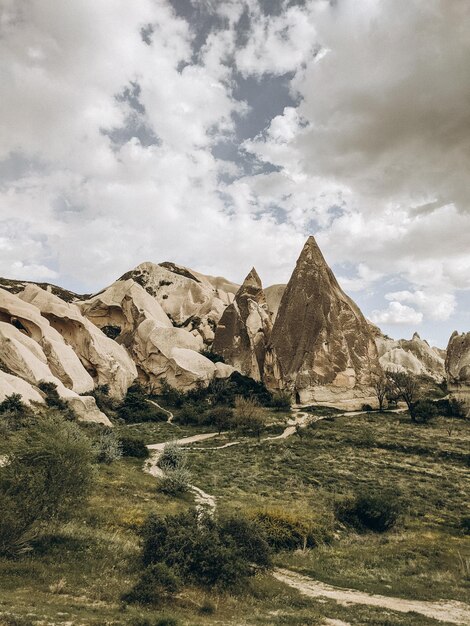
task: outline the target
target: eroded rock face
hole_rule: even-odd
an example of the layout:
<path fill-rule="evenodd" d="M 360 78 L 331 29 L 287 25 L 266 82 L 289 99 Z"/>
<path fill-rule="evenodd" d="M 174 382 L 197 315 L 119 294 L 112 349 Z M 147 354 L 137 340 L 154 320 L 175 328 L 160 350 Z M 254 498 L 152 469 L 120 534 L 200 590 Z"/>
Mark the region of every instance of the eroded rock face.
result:
<path fill-rule="evenodd" d="M 15 394 L 19 394 L 21 397 L 24 403 L 29 405 L 33 402 L 37 403 L 44 404 L 44 399 L 37 389 L 31 384 L 19 377 L 0 370 L 0 403 L 8 396 Z"/>
<path fill-rule="evenodd" d="M 270 312 L 273 324 L 277 315 L 282 297 L 286 288 L 286 284 L 276 284 L 268 287 L 264 290 L 269 312 Z"/>
<path fill-rule="evenodd" d="M 447 348 L 447 354 L 445 363 L 445 367 L 449 393 L 455 398 L 464 402 L 466 406 L 468 415 L 470 416 L 470 332 L 460 334 L 455 331 L 450 338 Z"/>
<path fill-rule="evenodd" d="M 444 360 L 438 350 L 430 346 L 425 340 L 421 339 L 418 333 L 415 332 L 411 340 L 399 339 L 401 340 L 394 340 L 384 336 L 380 332 L 375 334 L 375 340 L 379 355 L 379 360 L 383 369 L 389 371 L 402 371 L 417 375 L 425 375 L 430 377 L 439 382 L 444 378 L 445 374 Z"/>
<path fill-rule="evenodd" d="M 110 395 L 117 399 L 122 399 L 128 388 L 137 376 L 136 366 L 124 347 L 104 335 L 96 326 L 83 316 L 76 305 L 67 303 L 50 293 L 34 285 L 29 285 L 18 295 L 23 301 L 35 306 L 40 313 L 63 338 L 79 358 L 82 364 L 92 377 L 96 384 L 103 385 L 109 385 Z"/>
<path fill-rule="evenodd" d="M 223 278 L 206 276 L 183 267 L 172 263 L 163 263 L 159 265 L 147 262 L 139 265 L 135 269 L 121 277 L 121 281 L 131 279 L 143 287 L 151 296 L 155 298 L 175 326 L 182 327 L 189 331 L 196 330 L 202 337 L 206 344 L 211 344 L 214 338 L 214 329 L 226 307 L 230 304 L 238 287 Z"/>
<path fill-rule="evenodd" d="M 306 242 L 291 278 L 283 294 L 271 336 L 271 341 L 266 357 L 264 372 L 265 383 L 272 388 L 288 388 L 301 403 L 315 402 L 332 405 L 347 409 L 358 409 L 365 403 L 376 405 L 377 401 L 372 388 L 373 380 L 382 373 L 376 346 L 366 320 L 357 306 L 341 289 L 318 247 L 314 238 L 310 237 Z"/>
<path fill-rule="evenodd" d="M 214 352 L 223 356 L 225 361 L 243 374 L 259 381 L 263 374 L 266 349 L 272 330 L 272 323 L 261 281 L 255 269 L 253 268 L 236 294 L 234 300 L 225 310 L 216 329 L 212 348 Z"/>

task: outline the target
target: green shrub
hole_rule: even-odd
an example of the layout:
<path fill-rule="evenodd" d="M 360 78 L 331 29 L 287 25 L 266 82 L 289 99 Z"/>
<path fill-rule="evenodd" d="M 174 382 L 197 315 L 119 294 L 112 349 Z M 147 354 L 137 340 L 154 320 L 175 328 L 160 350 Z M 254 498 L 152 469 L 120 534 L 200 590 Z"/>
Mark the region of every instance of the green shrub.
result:
<path fill-rule="evenodd" d="M 164 563 L 176 571 L 183 582 L 211 588 L 215 586 L 224 588 L 240 586 L 257 571 L 255 565 L 266 567 L 266 558 L 259 544 L 256 550 L 249 554 L 248 546 L 250 542 L 254 543 L 257 531 L 253 531 L 248 539 L 241 536 L 242 532 L 231 522 L 219 525 L 213 518 L 199 515 L 195 510 L 163 518 L 150 515 L 143 529 L 143 564 L 148 566 L 158 563 Z"/>
<path fill-rule="evenodd" d="M 149 451 L 146 444 L 144 439 L 138 436 L 123 435 L 119 438 L 122 456 L 138 458 L 145 459 L 149 457 Z"/>
<path fill-rule="evenodd" d="M 427 400 L 419 400 L 413 404 L 410 412 L 414 421 L 418 423 L 427 423 L 438 415 L 438 409 L 436 405 L 433 401 L 425 399 Z"/>
<path fill-rule="evenodd" d="M 105 430 L 100 433 L 93 443 L 93 449 L 95 453 L 97 462 L 100 463 L 110 464 L 114 461 L 122 457 L 121 443 L 117 435 L 111 430 Z"/>
<path fill-rule="evenodd" d="M 271 405 L 275 410 L 280 411 L 288 411 L 291 409 L 292 399 L 291 394 L 287 391 L 281 390 L 274 393 L 272 397 Z"/>
<path fill-rule="evenodd" d="M 161 603 L 165 600 L 172 594 L 178 591 L 181 585 L 181 581 L 173 569 L 164 563 L 157 563 L 151 565 L 145 569 L 137 583 L 128 593 L 124 594 L 122 598 L 125 602 L 156 605 Z"/>
<path fill-rule="evenodd" d="M 107 415 L 113 416 L 114 412 L 117 408 L 118 404 L 116 400 L 110 397 L 109 392 L 109 384 L 97 385 L 92 391 L 86 393 L 85 395 L 90 395 L 94 397 L 97 405 L 99 409 Z"/>
<path fill-rule="evenodd" d="M 363 494 L 357 494 L 351 498 L 347 498 L 337 503 L 335 512 L 338 520 L 343 523 L 352 527 L 361 532 L 370 531 L 381 533 L 389 530 L 396 525 L 398 519 L 401 512 L 401 504 L 396 494 L 386 490 L 376 491 L 368 491 Z"/>
<path fill-rule="evenodd" d="M 5 434 L 23 427 L 30 425 L 34 419 L 34 413 L 30 407 L 22 402 L 22 398 L 20 394 L 13 394 L 6 397 L 0 404 L 0 426 Z"/>
<path fill-rule="evenodd" d="M 199 407 L 194 404 L 185 402 L 176 417 L 176 421 L 180 424 L 185 425 L 198 425 L 204 422 L 204 409 Z"/>
<path fill-rule="evenodd" d="M 271 552 L 264 529 L 261 524 L 247 518 L 232 516 L 220 522 L 220 536 L 227 538 L 232 539 L 239 549 L 242 556 L 248 561 L 252 561 L 261 566 L 268 567 L 271 565 Z"/>
<path fill-rule="evenodd" d="M 200 351 L 200 354 L 208 359 L 214 363 L 225 363 L 224 357 L 216 353 L 211 350 L 204 349 Z"/>
<path fill-rule="evenodd" d="M 206 424 L 214 426 L 217 430 L 219 434 L 224 430 L 230 430 L 234 424 L 233 411 L 230 407 L 226 406 L 217 406 L 210 409 L 207 412 Z"/>
<path fill-rule="evenodd" d="M 267 542 L 274 551 L 302 549 L 309 547 L 313 547 L 327 538 L 324 530 L 316 532 L 313 520 L 306 518 L 300 517 L 294 514 L 274 509 L 268 509 L 254 513 L 253 518 L 260 525 L 266 537 Z"/>
<path fill-rule="evenodd" d="M 29 428 L 21 431 L 12 443 L 8 463 L 0 469 L 0 554 L 13 555 L 25 549 L 28 543 L 37 533 L 41 524 L 67 515 L 88 495 L 93 479 L 94 473 L 92 464 L 93 454 L 89 440 L 75 424 L 66 421 L 62 418 L 45 416 Z"/>
<path fill-rule="evenodd" d="M 366 412 L 370 412 L 374 410 L 372 406 L 369 404 L 363 404 L 362 407 L 362 411 Z"/>
<path fill-rule="evenodd" d="M 185 466 L 187 461 L 187 451 L 175 441 L 172 441 L 165 444 L 163 451 L 158 461 L 158 466 L 165 471 L 165 470 L 172 469 L 181 468 Z"/>
<path fill-rule="evenodd" d="M 57 391 L 57 386 L 54 382 L 41 381 L 38 385 L 39 389 L 45 394 L 45 398 L 47 406 L 55 408 L 62 411 L 70 411 L 70 408 L 68 402 L 62 399 L 59 395 Z"/>
<path fill-rule="evenodd" d="M 166 413 L 150 402 L 144 389 L 138 384 L 134 384 L 129 388 L 125 397 L 122 403 L 117 409 L 117 415 L 127 423 L 154 422 L 166 421 L 168 417 Z"/>
<path fill-rule="evenodd" d="M 255 436 L 259 439 L 265 426 L 265 417 L 263 412 L 256 399 L 252 398 L 245 398 L 241 396 L 237 396 L 235 403 L 235 407 L 233 415 L 233 419 L 235 427 L 240 433 Z"/>
<path fill-rule="evenodd" d="M 167 495 L 174 496 L 178 496 L 189 491 L 190 488 L 191 474 L 188 470 L 183 467 L 177 467 L 175 468 L 167 468 L 164 472 L 163 476 L 159 478 L 158 489 L 159 491 Z"/>
<path fill-rule="evenodd" d="M 450 417 L 454 417 L 464 419 L 467 417 L 467 412 L 465 406 L 463 402 L 454 398 L 446 399 L 439 399 L 434 403 L 436 407 L 439 414 L 445 416 Z"/>

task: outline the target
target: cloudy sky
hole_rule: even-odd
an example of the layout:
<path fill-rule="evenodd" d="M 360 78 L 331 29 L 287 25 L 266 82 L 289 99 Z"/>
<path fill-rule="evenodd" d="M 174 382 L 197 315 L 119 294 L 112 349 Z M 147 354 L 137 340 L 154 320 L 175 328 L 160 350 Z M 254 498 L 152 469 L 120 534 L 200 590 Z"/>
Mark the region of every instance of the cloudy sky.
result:
<path fill-rule="evenodd" d="M 453 329 L 470 331 L 470 2 L 464 0 L 83 0 L 0 0 L 0 276 L 50 281 L 80 292 L 97 290 L 142 261 L 169 260 L 240 282 L 254 264 L 266 285 L 287 281 L 306 236 L 313 233 L 345 290 L 357 301 L 366 315 L 394 337 L 408 336 L 415 330 L 435 344 L 445 346 Z"/>

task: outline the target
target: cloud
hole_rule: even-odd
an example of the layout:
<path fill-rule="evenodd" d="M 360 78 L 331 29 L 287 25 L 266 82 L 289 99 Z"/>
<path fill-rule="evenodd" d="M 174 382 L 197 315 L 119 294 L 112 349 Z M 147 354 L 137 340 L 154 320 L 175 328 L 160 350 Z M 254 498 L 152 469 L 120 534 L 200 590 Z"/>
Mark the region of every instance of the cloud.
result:
<path fill-rule="evenodd" d="M 397 301 L 391 301 L 386 310 L 374 310 L 370 317 L 371 321 L 375 324 L 406 325 L 419 325 L 423 320 L 423 314 L 408 306 L 404 305 Z"/>
<path fill-rule="evenodd" d="M 388 300 L 403 303 L 408 303 L 413 305 L 430 319 L 435 320 L 447 320 L 451 316 L 455 309 L 456 305 L 456 299 L 453 294 L 443 293 L 426 293 L 420 290 L 413 292 L 405 290 L 399 292 L 387 293 L 385 297 Z"/>

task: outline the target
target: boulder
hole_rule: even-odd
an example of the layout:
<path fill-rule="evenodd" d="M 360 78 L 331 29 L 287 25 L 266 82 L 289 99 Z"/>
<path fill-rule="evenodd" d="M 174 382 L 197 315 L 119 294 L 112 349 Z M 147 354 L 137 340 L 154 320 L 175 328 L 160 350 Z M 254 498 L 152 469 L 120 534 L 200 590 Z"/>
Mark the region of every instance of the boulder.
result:
<path fill-rule="evenodd" d="M 137 371 L 134 363 L 125 348 L 106 336 L 91 322 L 83 315 L 75 304 L 66 303 L 56 296 L 34 285 L 29 285 L 18 295 L 23 301 L 35 306 L 40 312 L 41 316 L 47 319 L 52 327 L 59 333 L 79 358 L 82 364 L 98 385 L 109 385 L 110 396 L 122 400 L 128 388 L 137 376 Z"/>
<path fill-rule="evenodd" d="M 314 238 L 310 236 L 302 251 L 290 280 L 283 294 L 272 332 L 264 369 L 264 382 L 270 388 L 284 388 L 292 392 L 298 402 L 327 404 L 348 410 L 359 409 L 365 403 L 375 406 L 377 402 L 372 386 L 375 379 L 382 374 L 376 346 L 366 320 L 357 306 L 342 290 L 322 254 Z"/>
<path fill-rule="evenodd" d="M 216 328 L 212 350 L 223 357 L 225 361 L 243 374 L 260 382 L 263 373 L 266 350 L 272 329 L 272 323 L 261 281 L 254 267 L 236 293 L 234 301 L 225 310 Z"/>
<path fill-rule="evenodd" d="M 21 378 L 8 373 L 0 369 L 0 402 L 2 402 L 6 397 L 14 394 L 18 394 L 22 397 L 22 401 L 26 404 L 37 403 L 44 404 L 44 399 L 37 389 L 29 383 Z"/>
<path fill-rule="evenodd" d="M 448 344 L 445 365 L 448 389 L 451 396 L 460 401 L 463 401 L 466 406 L 468 416 L 470 416 L 470 332 L 459 334 L 456 330 L 451 336 Z"/>

